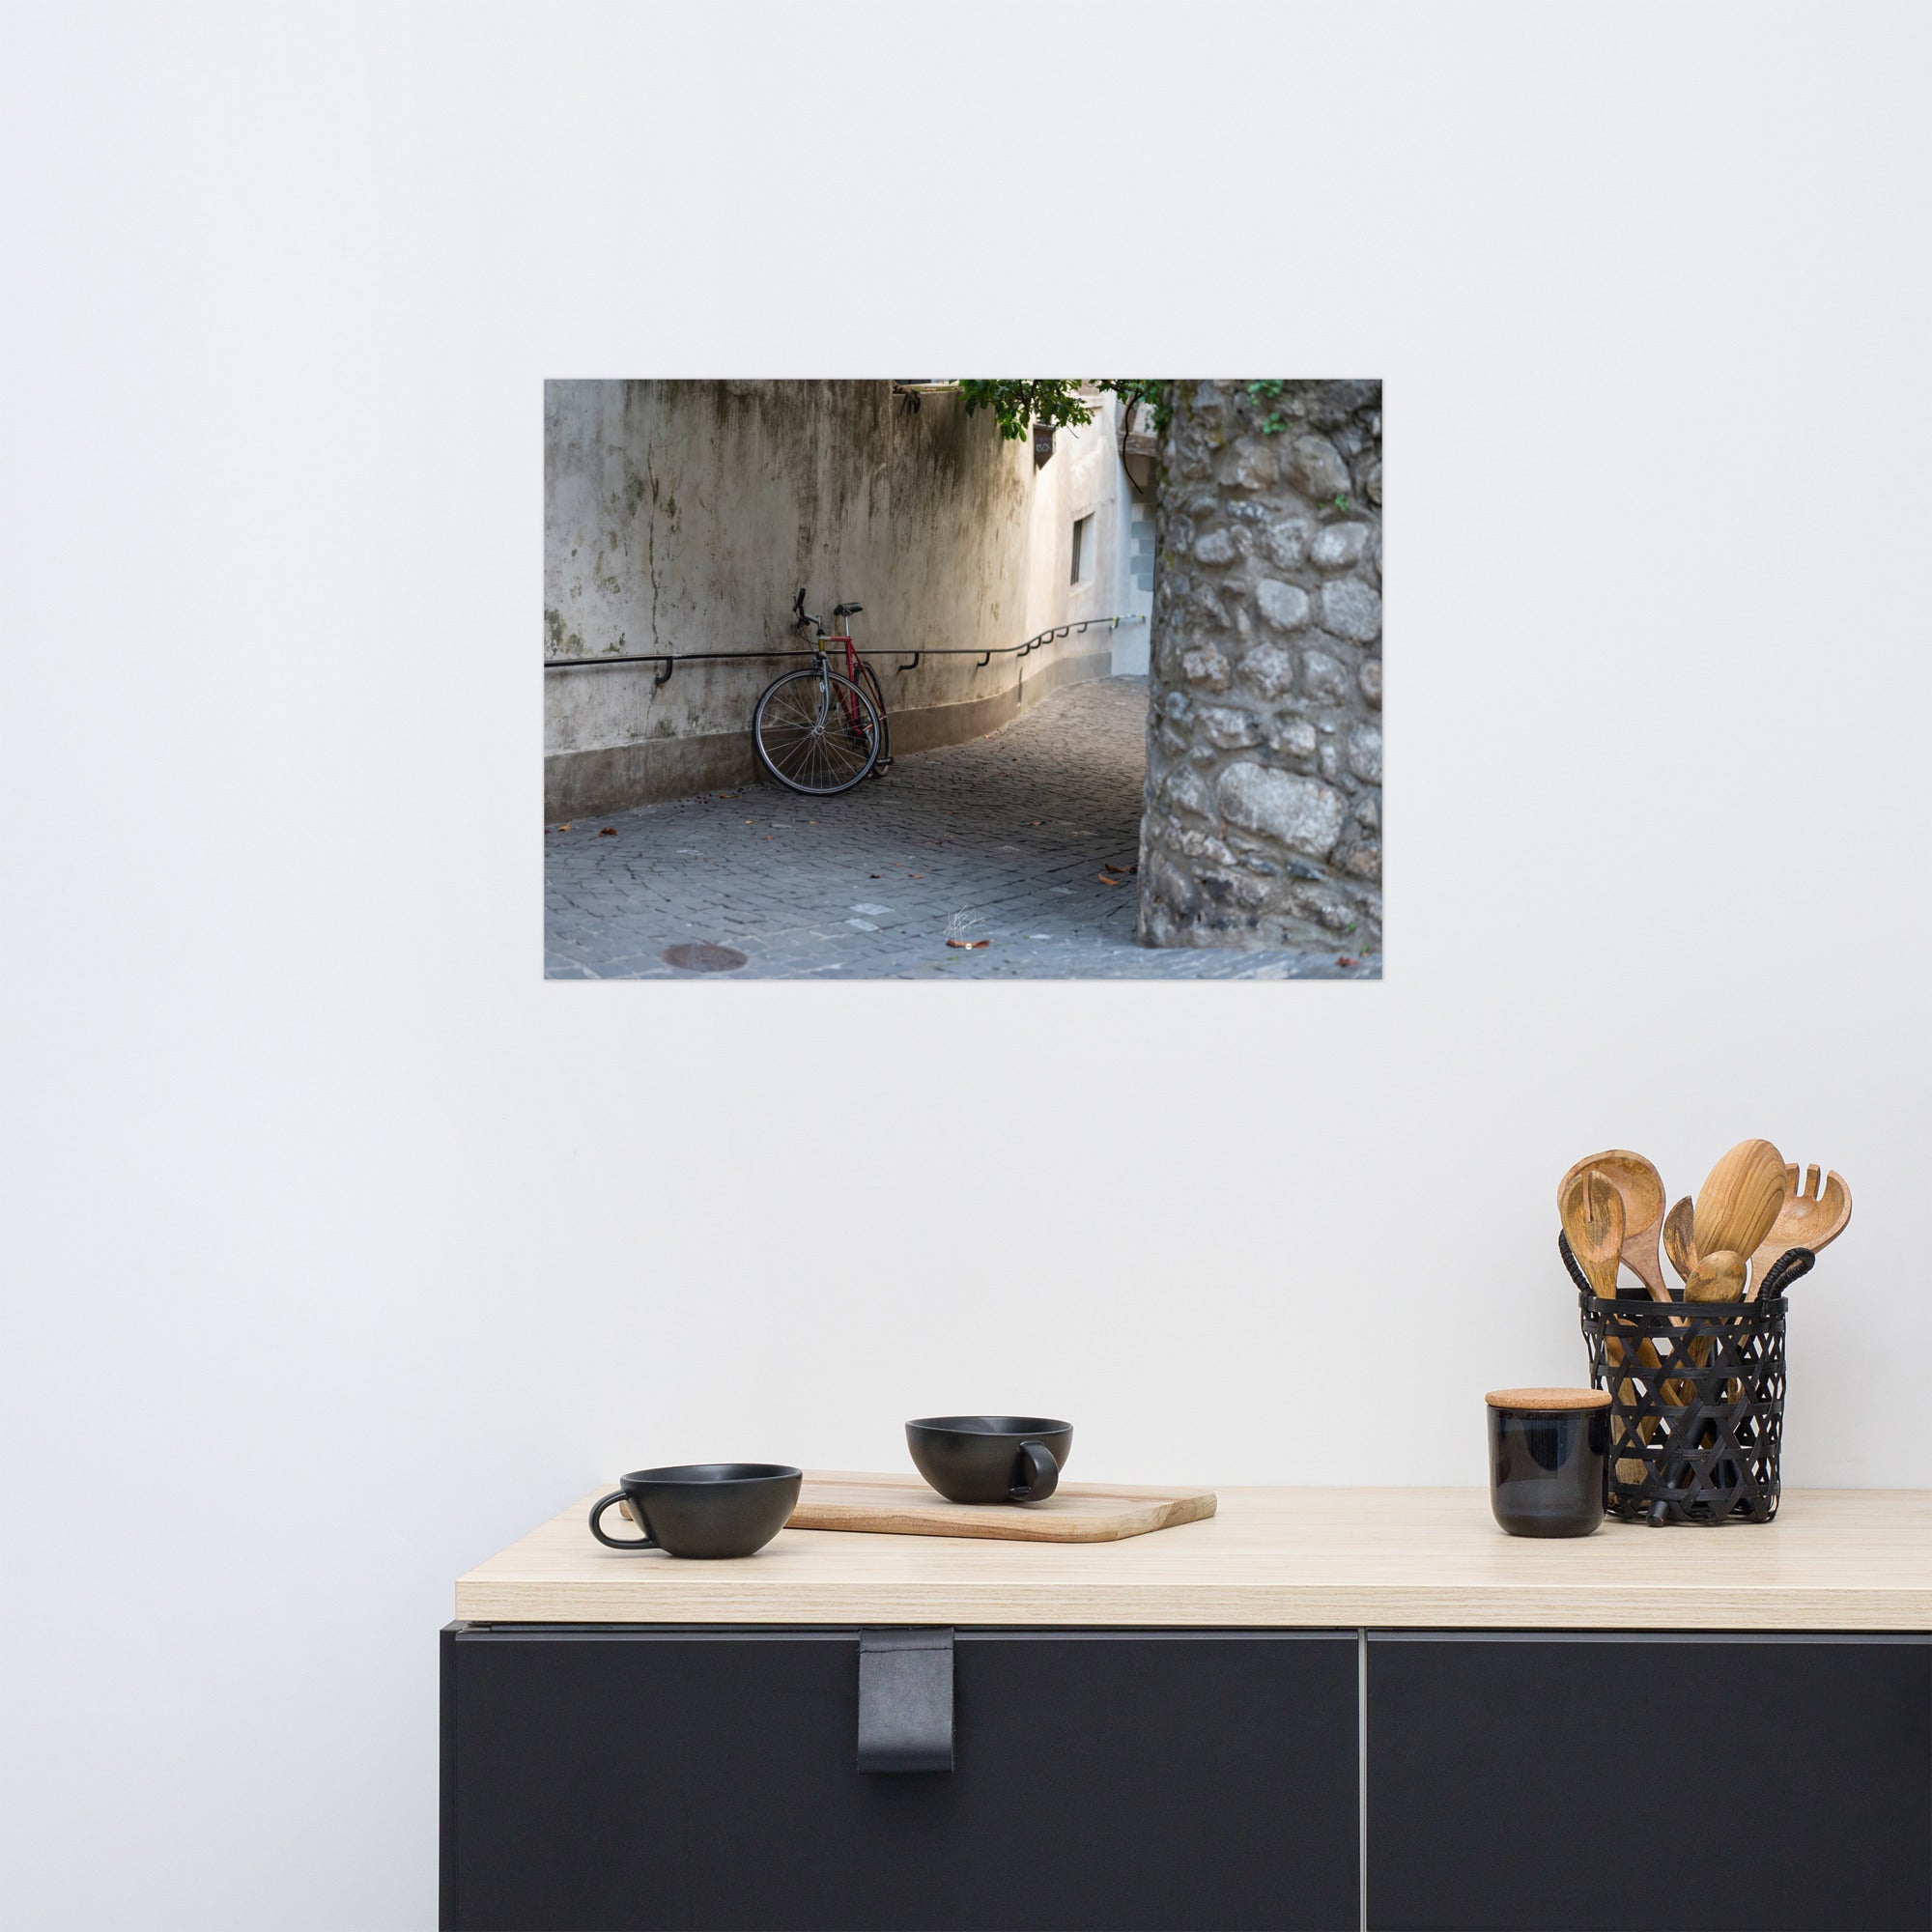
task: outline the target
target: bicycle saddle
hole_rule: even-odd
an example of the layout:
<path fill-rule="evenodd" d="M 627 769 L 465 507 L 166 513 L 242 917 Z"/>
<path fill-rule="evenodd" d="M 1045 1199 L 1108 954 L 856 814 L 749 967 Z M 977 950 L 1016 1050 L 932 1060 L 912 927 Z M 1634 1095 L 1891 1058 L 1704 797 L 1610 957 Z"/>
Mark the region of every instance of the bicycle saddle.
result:
<path fill-rule="evenodd" d="M 841 603 L 835 608 L 834 614 L 836 618 L 862 612 L 864 607 L 857 603 L 845 604 Z"/>

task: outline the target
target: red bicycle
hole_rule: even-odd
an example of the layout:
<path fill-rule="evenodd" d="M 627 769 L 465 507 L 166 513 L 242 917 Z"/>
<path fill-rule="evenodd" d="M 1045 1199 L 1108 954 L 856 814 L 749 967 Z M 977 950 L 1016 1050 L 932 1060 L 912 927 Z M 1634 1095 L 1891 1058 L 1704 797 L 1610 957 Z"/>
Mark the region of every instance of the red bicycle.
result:
<path fill-rule="evenodd" d="M 850 636 L 849 619 L 864 609 L 857 603 L 839 603 L 831 614 L 845 629 L 828 633 L 821 619 L 804 611 L 805 587 L 794 601 L 794 628 L 814 627 L 815 664 L 781 674 L 760 695 L 753 713 L 753 744 L 760 765 L 780 784 L 806 795 L 826 796 L 849 790 L 868 777 L 880 777 L 891 767 L 890 731 L 882 692 L 872 668 L 860 656 Z M 832 668 L 826 645 L 843 645 L 845 669 L 842 675 Z"/>

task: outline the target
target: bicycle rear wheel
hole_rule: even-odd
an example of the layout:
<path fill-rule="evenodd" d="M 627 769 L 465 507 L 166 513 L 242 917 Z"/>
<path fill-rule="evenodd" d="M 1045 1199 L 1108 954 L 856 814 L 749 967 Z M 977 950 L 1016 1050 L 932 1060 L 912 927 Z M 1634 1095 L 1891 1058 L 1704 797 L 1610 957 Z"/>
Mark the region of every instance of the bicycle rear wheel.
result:
<path fill-rule="evenodd" d="M 859 682 L 875 705 L 878 714 L 880 742 L 879 754 L 869 775 L 876 780 L 881 777 L 891 768 L 893 761 L 890 721 L 881 688 L 869 662 L 862 661 L 859 667 Z"/>
<path fill-rule="evenodd" d="M 808 668 L 785 672 L 764 690 L 753 711 L 753 744 L 760 766 L 780 784 L 805 795 L 827 796 L 846 791 L 864 781 L 878 760 L 883 735 L 882 713 L 867 693 L 841 675 Z"/>

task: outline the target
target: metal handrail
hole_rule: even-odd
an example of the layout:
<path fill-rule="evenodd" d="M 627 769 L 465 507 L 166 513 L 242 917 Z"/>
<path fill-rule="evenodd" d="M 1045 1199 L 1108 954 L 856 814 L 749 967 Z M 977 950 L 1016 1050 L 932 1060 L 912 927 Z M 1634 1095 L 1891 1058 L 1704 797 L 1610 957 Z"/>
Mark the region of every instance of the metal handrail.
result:
<path fill-rule="evenodd" d="M 817 648 L 777 650 L 655 653 L 609 655 L 579 659 L 544 660 L 545 671 L 577 669 L 643 663 L 663 665 L 664 668 L 652 677 L 655 688 L 667 684 L 678 663 L 699 661 L 755 661 L 796 657 L 816 657 Z M 980 659 L 975 668 L 985 668 L 996 655 L 1016 655 L 1022 659 L 1037 649 L 1068 635 L 1080 635 L 1095 624 L 1117 629 L 1122 623 L 1145 622 L 1145 612 L 1076 620 L 1051 627 L 1019 645 L 1000 647 L 941 647 L 916 650 L 909 662 L 895 667 L 899 673 L 917 668 L 924 656 L 968 655 Z"/>

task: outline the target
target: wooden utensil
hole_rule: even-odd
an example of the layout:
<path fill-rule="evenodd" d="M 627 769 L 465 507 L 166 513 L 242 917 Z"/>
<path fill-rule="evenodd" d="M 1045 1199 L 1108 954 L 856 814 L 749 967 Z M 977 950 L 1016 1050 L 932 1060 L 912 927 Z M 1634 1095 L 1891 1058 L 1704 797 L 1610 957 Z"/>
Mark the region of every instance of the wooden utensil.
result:
<path fill-rule="evenodd" d="M 1721 1250 L 1698 1258 L 1685 1284 L 1686 1302 L 1727 1303 L 1739 1301 L 1744 1292 L 1746 1264 L 1743 1257 L 1733 1251 Z M 1713 1343 L 1707 1338 L 1692 1338 L 1685 1345 L 1687 1361 L 1701 1368 L 1711 1361 Z M 1681 1406 L 1688 1404 L 1694 1393 L 1693 1384 L 1682 1379 L 1664 1384 L 1666 1398 Z"/>
<path fill-rule="evenodd" d="M 1698 1258 L 1694 1235 L 1694 1209 L 1691 1198 L 1686 1196 L 1673 1205 L 1665 1218 L 1662 1231 L 1663 1249 L 1679 1278 L 1688 1283 L 1697 1270 Z M 1662 1392 L 1667 1400 L 1679 1406 L 1688 1402 L 1692 1391 L 1690 1383 L 1677 1380 L 1663 1382 Z"/>
<path fill-rule="evenodd" d="M 1595 1288 L 1578 1264 L 1565 1235 L 1558 1248 L 1579 1292 L 1595 1294 Z M 1638 1485 L 1643 1479 L 1645 1464 L 1624 1457 L 1615 1463 L 1618 1480 Z M 1660 1359 L 1653 1344 L 1647 1339 L 1640 1339 L 1637 1346 L 1637 1358 L 1640 1365 L 1652 1371 L 1661 1368 Z M 1621 1367 L 1625 1358 L 1620 1338 L 1605 1334 L 1605 1362 L 1612 1368 Z M 1623 1440 L 1627 1426 L 1613 1413 L 1611 1420 L 1613 1444 Z M 1620 1382 L 1618 1394 L 1627 1405 L 1634 1402 L 1632 1381 L 1627 1378 Z M 1638 1423 L 1638 1431 L 1645 1442 L 1655 1439 L 1655 1421 L 1647 1420 Z"/>
<path fill-rule="evenodd" d="M 1624 1223 L 1621 1259 L 1637 1274 L 1654 1300 L 1671 1299 L 1662 1278 L 1659 1256 L 1659 1236 L 1666 1198 L 1659 1171 L 1647 1158 L 1625 1150 L 1609 1150 L 1578 1161 L 1566 1173 L 1558 1186 L 1558 1208 L 1577 1175 L 1594 1169 L 1610 1180 L 1621 1196 Z"/>
<path fill-rule="evenodd" d="M 1624 1238 L 1623 1198 L 1614 1183 L 1597 1168 L 1572 1169 L 1559 1195 L 1559 1212 L 1573 1255 L 1599 1298 L 1615 1298 L 1618 1264 Z M 1644 1473 L 1643 1463 L 1627 1458 L 1616 1462 L 1617 1480 L 1640 1484 Z M 1605 1336 L 1605 1359 L 1612 1369 L 1623 1366 L 1622 1342 Z M 1619 1386 L 1620 1399 L 1634 1405 L 1634 1390 L 1626 1378 Z"/>
<path fill-rule="evenodd" d="M 1799 1166 L 1788 1163 L 1784 1169 L 1785 1185 L 1781 1204 L 1770 1233 L 1752 1255 L 1747 1298 L 1755 1299 L 1772 1266 L 1792 1247 L 1805 1247 L 1815 1252 L 1838 1236 L 1850 1219 L 1853 1205 L 1848 1187 L 1839 1175 L 1831 1171 L 1821 1185 L 1819 1166 L 1809 1166 L 1801 1186 Z"/>
<path fill-rule="evenodd" d="M 1685 1299 L 1727 1299 L 1721 1291 L 1728 1279 L 1728 1268 L 1719 1267 L 1716 1254 L 1708 1269 L 1701 1264 L 1694 1235 L 1694 1208 L 1690 1196 L 1675 1202 L 1664 1221 L 1662 1238 L 1664 1250 L 1674 1269 L 1686 1284 Z M 1667 1400 L 1680 1406 L 1688 1404 L 1693 1392 L 1691 1383 L 1679 1379 L 1664 1381 L 1662 1390 Z M 1700 1365 L 1708 1356 L 1708 1349 L 1693 1341 L 1687 1345 L 1687 1360 Z M 1698 1291 L 1693 1294 L 1690 1284 L 1694 1280 Z"/>
<path fill-rule="evenodd" d="M 1702 1257 L 1724 1251 L 1748 1259 L 1766 1239 L 1776 1219 L 1785 1193 L 1785 1163 L 1771 1142 L 1758 1139 L 1739 1143 L 1713 1167 L 1698 1194 L 1693 1213 L 1693 1236 L 1696 1252 Z"/>
<path fill-rule="evenodd" d="M 1559 1201 L 1559 1212 L 1571 1248 L 1597 1296 L 1607 1299 L 1615 1297 L 1617 1269 L 1624 1234 L 1623 1201 L 1614 1184 L 1598 1170 L 1588 1169 L 1575 1175 Z"/>
<path fill-rule="evenodd" d="M 1733 1251 L 1719 1250 L 1699 1257 L 1685 1285 L 1685 1301 L 1690 1302 L 1736 1302 L 1744 1296 L 1746 1264 L 1743 1257 Z"/>
<path fill-rule="evenodd" d="M 1674 1204 L 1664 1220 L 1662 1231 L 1663 1249 L 1680 1280 L 1688 1280 L 1696 1264 L 1696 1249 L 1693 1231 L 1694 1211 L 1691 1197 L 1686 1196 Z"/>

